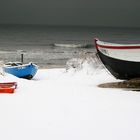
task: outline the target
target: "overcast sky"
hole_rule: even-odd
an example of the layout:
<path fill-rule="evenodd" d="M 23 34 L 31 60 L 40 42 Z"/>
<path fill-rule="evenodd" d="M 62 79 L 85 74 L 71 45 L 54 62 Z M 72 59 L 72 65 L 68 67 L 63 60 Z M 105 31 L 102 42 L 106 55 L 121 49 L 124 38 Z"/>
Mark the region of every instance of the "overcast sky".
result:
<path fill-rule="evenodd" d="M 0 23 L 5 23 L 26 24 L 37 24 L 58 25 L 78 25 L 99 26 L 115 26 L 140 27 L 140 0 L 0 0 Z"/>

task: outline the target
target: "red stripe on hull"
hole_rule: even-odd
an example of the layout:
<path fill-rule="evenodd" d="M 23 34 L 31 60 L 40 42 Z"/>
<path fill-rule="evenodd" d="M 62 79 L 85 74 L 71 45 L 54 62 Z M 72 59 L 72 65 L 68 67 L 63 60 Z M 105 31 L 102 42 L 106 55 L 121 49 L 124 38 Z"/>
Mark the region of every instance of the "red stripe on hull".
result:
<path fill-rule="evenodd" d="M 140 46 L 136 46 L 132 45 L 131 46 L 123 45 L 125 46 L 121 45 L 120 46 L 116 44 L 115 46 L 111 45 L 113 46 L 109 45 L 102 45 L 97 43 L 97 41 L 98 41 L 100 40 L 96 38 L 94 39 L 95 45 L 95 46 L 97 49 L 100 48 L 115 49 L 140 49 Z"/>
<path fill-rule="evenodd" d="M 140 46 L 106 46 L 97 44 L 96 46 L 97 48 L 101 48 L 114 49 L 140 49 Z"/>

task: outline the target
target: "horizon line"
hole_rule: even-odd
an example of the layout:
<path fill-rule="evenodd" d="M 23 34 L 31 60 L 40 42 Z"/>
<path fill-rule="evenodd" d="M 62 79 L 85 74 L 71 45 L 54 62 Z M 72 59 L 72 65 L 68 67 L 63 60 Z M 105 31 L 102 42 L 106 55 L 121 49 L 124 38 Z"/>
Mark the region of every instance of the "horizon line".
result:
<path fill-rule="evenodd" d="M 0 23 L 0 26 L 6 25 L 17 26 L 26 26 L 24 25 L 31 26 L 44 26 L 48 27 L 46 26 L 51 27 L 79 27 L 83 28 L 81 27 L 85 28 L 83 27 L 96 28 L 128 28 L 135 29 L 133 28 L 137 29 L 140 28 L 140 27 L 128 26 L 113 26 L 99 25 L 69 25 L 57 24 L 59 25 L 53 24 L 39 24 L 35 23 L 37 24 L 27 23 Z"/>

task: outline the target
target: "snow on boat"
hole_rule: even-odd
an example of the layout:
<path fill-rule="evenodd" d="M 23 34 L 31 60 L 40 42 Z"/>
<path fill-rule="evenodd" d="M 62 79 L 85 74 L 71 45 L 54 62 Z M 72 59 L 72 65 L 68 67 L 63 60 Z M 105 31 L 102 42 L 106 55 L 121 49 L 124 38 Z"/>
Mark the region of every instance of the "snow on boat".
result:
<path fill-rule="evenodd" d="M 97 39 L 95 39 L 95 44 L 97 51 L 97 53 L 105 67 L 109 70 L 112 75 L 118 79 L 127 79 L 140 78 L 140 44 L 119 44 L 104 42 Z"/>
<path fill-rule="evenodd" d="M 37 65 L 36 65 L 32 63 L 24 64 L 20 62 L 10 62 L 6 64 L 3 66 L 3 68 L 4 72 L 9 73 L 17 77 L 22 78 L 28 79 L 32 79 L 36 73 L 38 69 Z"/>

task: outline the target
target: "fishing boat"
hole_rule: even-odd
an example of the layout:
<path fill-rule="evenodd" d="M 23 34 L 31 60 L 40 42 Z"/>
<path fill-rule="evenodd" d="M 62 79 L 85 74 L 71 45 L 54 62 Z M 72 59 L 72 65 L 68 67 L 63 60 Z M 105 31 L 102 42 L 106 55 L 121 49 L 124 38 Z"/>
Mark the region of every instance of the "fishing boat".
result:
<path fill-rule="evenodd" d="M 95 44 L 97 52 L 98 55 L 100 59 L 104 65 L 112 75 L 118 79 L 127 79 L 140 78 L 140 44 L 122 44 L 110 43 L 102 41 L 98 40 L 100 39 L 95 39 Z"/>
<path fill-rule="evenodd" d="M 38 69 L 37 65 L 36 65 L 32 63 L 24 64 L 20 62 L 8 62 L 10 63 L 6 63 L 3 67 L 4 72 L 8 73 L 20 78 L 31 79 L 33 78 L 36 73 Z"/>
<path fill-rule="evenodd" d="M 15 92 L 15 90 L 17 87 L 17 82 L 3 82 L 5 83 L 0 83 L 0 93 L 7 93 L 11 94 Z"/>

